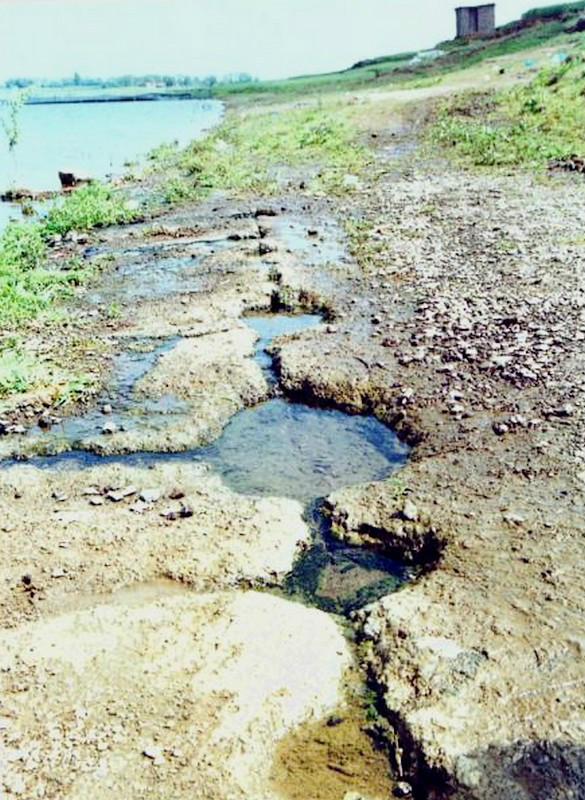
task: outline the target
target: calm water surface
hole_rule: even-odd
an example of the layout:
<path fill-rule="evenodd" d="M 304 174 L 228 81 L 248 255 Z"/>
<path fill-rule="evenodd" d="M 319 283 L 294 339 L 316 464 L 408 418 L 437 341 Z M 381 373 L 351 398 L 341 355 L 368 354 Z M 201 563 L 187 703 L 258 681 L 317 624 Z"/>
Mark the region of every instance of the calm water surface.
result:
<path fill-rule="evenodd" d="M 72 170 L 98 179 L 122 172 L 125 164 L 144 157 L 151 149 L 162 143 L 178 141 L 181 146 L 199 137 L 203 131 L 216 124 L 221 117 L 223 105 L 217 101 L 190 100 L 186 101 L 160 100 L 161 101 L 27 105 L 21 109 L 19 121 L 21 131 L 19 141 L 13 153 L 9 154 L 4 142 L 0 151 L 0 190 L 14 185 L 36 190 L 59 189 L 58 170 Z"/>

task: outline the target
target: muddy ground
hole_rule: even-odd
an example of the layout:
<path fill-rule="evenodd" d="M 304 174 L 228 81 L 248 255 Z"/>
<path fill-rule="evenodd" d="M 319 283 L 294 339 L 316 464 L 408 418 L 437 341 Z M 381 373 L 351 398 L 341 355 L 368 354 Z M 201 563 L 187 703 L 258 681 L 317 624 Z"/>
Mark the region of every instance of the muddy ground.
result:
<path fill-rule="evenodd" d="M 417 117 L 384 95 L 363 98 L 362 130 L 374 153 L 371 177 L 362 177 L 353 191 L 338 198 L 315 197 L 291 175 L 280 196 L 232 201 L 218 196 L 156 222 L 103 232 L 94 244 L 114 257 L 99 281 L 99 291 L 120 299 L 120 318 L 113 324 L 99 298 L 79 298 L 80 315 L 96 307 L 95 331 L 117 352 L 138 341 L 176 338 L 136 386 L 137 403 L 174 398 L 160 426 L 120 424 L 116 407 L 93 420 L 78 446 L 87 451 L 183 450 L 214 439 L 235 411 L 265 398 L 271 389 L 252 354 L 253 342 L 241 314 L 257 308 L 322 309 L 323 326 L 275 341 L 272 348 L 281 388 L 290 397 L 360 413 L 374 413 L 413 445 L 410 461 L 396 480 L 339 490 L 326 501 L 336 534 L 424 567 L 422 577 L 352 615 L 358 651 L 393 730 L 385 730 L 392 754 L 382 765 L 358 721 L 348 736 L 323 722 L 346 708 L 351 656 L 339 624 L 322 612 L 244 586 L 276 583 L 291 567 L 308 535 L 299 504 L 280 498 L 257 500 L 232 493 L 201 466 L 146 469 L 117 464 L 59 470 L 16 464 L 2 470 L 3 544 L 2 731 L 6 746 L 5 791 L 16 796 L 86 798 L 98 790 L 110 797 L 298 797 L 349 800 L 389 797 L 387 765 L 421 797 L 516 800 L 585 798 L 584 604 L 583 579 L 585 472 L 583 348 L 585 185 L 574 177 L 465 171 L 420 146 Z M 202 250 L 192 239 L 225 240 L 226 247 L 205 251 L 200 271 L 166 295 L 150 297 L 148 271 L 172 250 L 182 257 Z M 140 256 L 143 293 L 115 284 L 134 247 L 157 245 Z M 35 436 L 4 436 L 3 454 L 44 449 Z M 351 254 L 343 223 L 360 220 L 364 233 Z M 339 737 L 348 760 L 375 764 L 364 783 L 363 767 L 339 765 Z M 129 487 L 136 490 L 117 501 L 106 496 Z M 111 417 L 119 427 L 101 432 Z"/>

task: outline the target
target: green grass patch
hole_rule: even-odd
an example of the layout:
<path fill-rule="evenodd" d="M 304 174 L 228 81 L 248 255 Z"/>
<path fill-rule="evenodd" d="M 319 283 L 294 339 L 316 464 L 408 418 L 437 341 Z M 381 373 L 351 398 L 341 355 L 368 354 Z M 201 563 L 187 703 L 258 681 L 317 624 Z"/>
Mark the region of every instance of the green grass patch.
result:
<path fill-rule="evenodd" d="M 4 397 L 13 393 L 22 393 L 27 391 L 32 388 L 39 379 L 40 371 L 38 363 L 30 356 L 17 349 L 8 349 L 0 352 L 0 397 Z"/>
<path fill-rule="evenodd" d="M 83 397 L 93 387 L 90 379 L 85 376 L 67 371 L 46 360 L 42 360 L 27 352 L 14 337 L 6 337 L 0 344 L 0 399 L 4 400 L 11 395 L 35 391 L 41 391 L 47 400 L 56 406 L 62 406 Z"/>
<path fill-rule="evenodd" d="M 522 15 L 522 20 L 548 19 L 546 18 L 558 17 L 568 13 L 576 13 L 585 10 L 585 0 L 578 0 L 578 2 L 571 2 L 554 4 L 538 8 L 530 9 Z"/>
<path fill-rule="evenodd" d="M 431 130 L 432 138 L 453 150 L 465 159 L 479 166 L 509 165 L 544 166 L 552 159 L 564 159 L 574 155 L 585 156 L 585 60 L 582 55 L 575 55 L 560 65 L 542 70 L 530 84 L 490 95 L 466 94 L 444 103 Z"/>
<path fill-rule="evenodd" d="M 130 222 L 137 217 L 137 211 L 130 206 L 123 195 L 114 191 L 111 187 L 96 182 L 92 182 L 70 193 L 63 202 L 55 205 L 49 211 L 46 219 L 41 225 L 41 231 L 43 235 L 58 234 L 65 234 L 72 230 L 81 231 L 87 231 L 97 227 Z"/>
<path fill-rule="evenodd" d="M 79 260 L 48 263 L 47 239 L 54 234 L 62 235 L 72 231 L 86 231 L 99 226 L 128 222 L 136 217 L 136 211 L 129 206 L 123 196 L 98 183 L 85 186 L 69 194 L 63 202 L 55 205 L 49 210 L 46 219 L 29 223 L 10 223 L 0 237 L 0 327 L 13 327 L 34 318 L 43 312 L 54 313 L 54 302 L 70 297 L 72 288 L 84 282 L 90 274 L 90 270 Z"/>
<path fill-rule="evenodd" d="M 387 82 L 399 69 L 407 65 L 415 52 L 380 57 L 363 61 L 350 68 L 341 71 L 312 75 L 306 75 L 271 81 L 260 81 L 244 84 L 218 84 L 213 89 L 213 96 L 220 99 L 234 97 L 244 100 L 248 98 L 253 99 L 269 96 L 271 100 L 285 99 L 300 95 L 306 95 L 355 89 L 380 82 L 381 78 Z"/>
<path fill-rule="evenodd" d="M 357 130 L 353 124 L 350 110 L 338 103 L 329 103 L 301 109 L 297 108 L 266 112 L 231 113 L 219 127 L 204 139 L 195 142 L 182 151 L 167 148 L 151 154 L 153 172 L 169 175 L 164 184 L 165 198 L 170 202 L 203 196 L 213 190 L 223 190 L 231 193 L 254 192 L 270 193 L 278 188 L 280 179 L 278 173 L 280 168 L 314 164 L 316 173 L 310 181 L 311 188 L 341 193 L 350 189 L 345 182 L 347 174 L 356 175 L 363 170 L 369 159 L 367 149 L 356 142 Z"/>

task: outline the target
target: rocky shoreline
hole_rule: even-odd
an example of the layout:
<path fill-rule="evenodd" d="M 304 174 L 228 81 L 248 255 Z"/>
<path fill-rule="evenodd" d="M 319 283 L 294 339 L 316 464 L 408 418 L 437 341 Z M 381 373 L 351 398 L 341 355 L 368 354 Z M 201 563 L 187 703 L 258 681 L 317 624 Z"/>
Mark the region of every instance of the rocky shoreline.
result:
<path fill-rule="evenodd" d="M 121 303 L 121 320 L 103 327 L 121 349 L 131 337 L 179 338 L 135 387 L 146 403 L 171 393 L 187 405 L 186 416 L 156 432 L 136 430 L 96 436 L 100 452 L 185 449 L 215 438 L 235 412 L 266 397 L 268 384 L 251 355 L 254 339 L 241 316 L 254 309 L 321 310 L 327 321 L 316 329 L 279 338 L 271 346 L 281 391 L 292 398 L 357 414 L 373 413 L 415 447 L 396 479 L 341 489 L 325 501 L 336 534 L 421 567 L 420 578 L 352 615 L 361 660 L 385 710 L 393 770 L 418 797 L 470 800 L 563 800 L 584 795 L 582 550 L 585 459 L 581 365 L 585 334 L 582 262 L 585 188 L 577 177 L 469 172 L 416 150 L 405 156 L 399 138 L 411 146 L 417 130 L 401 129 L 400 107 L 372 94 L 361 121 L 380 167 L 339 198 L 316 196 L 290 180 L 277 197 L 230 201 L 220 197 L 166 216 L 153 236 L 150 223 L 102 232 L 96 244 L 124 264 L 123 251 L 149 244 L 192 247 L 192 238 L 229 238 L 235 246 L 207 254 L 191 286 L 162 297 L 129 298 Z M 296 725 L 332 714 L 343 699 L 351 655 L 338 627 L 324 613 L 242 586 L 277 583 L 291 568 L 309 534 L 298 503 L 283 498 L 255 499 L 233 493 L 198 465 L 135 467 L 106 464 L 51 471 L 36 465 L 13 465 L 0 472 L 4 540 L 2 662 L 6 696 L 1 713 L 9 767 L 4 789 L 15 795 L 83 798 L 96 788 L 114 798 L 130 780 L 133 796 L 173 797 L 196 789 L 202 797 L 287 797 L 291 792 L 269 782 L 277 742 Z M 373 785 L 319 783 L 306 789 L 327 800 L 377 800 L 393 791 L 376 773 Z M 138 593 L 137 606 L 123 590 L 164 579 L 195 593 Z M 22 437 L 6 436 L 1 441 L 4 456 L 23 446 Z M 348 219 L 363 226 L 361 239 L 342 232 Z M 116 633 L 112 660 L 104 657 L 108 630 Z M 130 487 L 135 490 L 114 503 L 105 494 Z M 249 674 L 262 675 L 249 697 Z M 176 736 L 198 750 L 184 752 Z"/>

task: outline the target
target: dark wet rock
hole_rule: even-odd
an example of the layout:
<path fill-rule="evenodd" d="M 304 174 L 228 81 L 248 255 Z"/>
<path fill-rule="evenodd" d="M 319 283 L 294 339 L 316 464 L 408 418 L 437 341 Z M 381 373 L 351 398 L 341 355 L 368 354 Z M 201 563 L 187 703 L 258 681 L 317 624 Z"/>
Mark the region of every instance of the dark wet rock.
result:
<path fill-rule="evenodd" d="M 273 242 L 265 240 L 262 240 L 258 247 L 259 256 L 263 256 L 277 251 L 277 245 Z"/>
<path fill-rule="evenodd" d="M 90 178 L 70 170 L 59 171 L 58 176 L 63 189 L 71 189 L 83 184 L 90 182 Z"/>
<path fill-rule="evenodd" d="M 69 497 L 67 493 L 61 491 L 55 490 L 52 494 L 52 498 L 56 500 L 58 502 L 62 502 L 66 501 Z"/>

